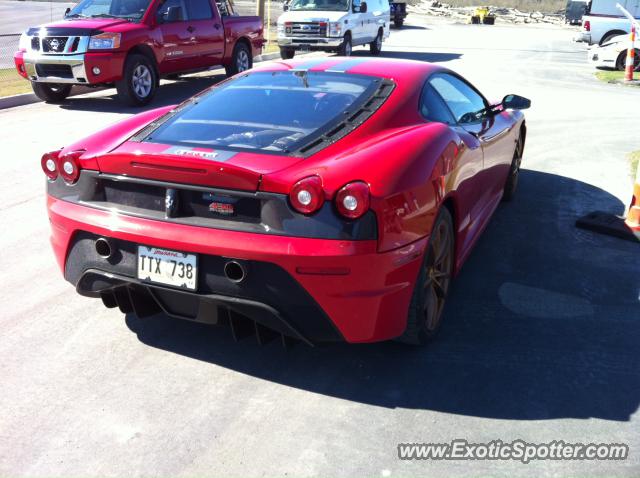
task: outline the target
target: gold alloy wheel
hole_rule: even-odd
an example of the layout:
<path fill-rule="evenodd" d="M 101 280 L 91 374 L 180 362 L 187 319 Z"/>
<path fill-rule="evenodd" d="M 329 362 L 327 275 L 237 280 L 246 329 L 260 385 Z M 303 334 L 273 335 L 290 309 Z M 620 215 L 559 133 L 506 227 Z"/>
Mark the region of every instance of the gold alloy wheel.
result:
<path fill-rule="evenodd" d="M 427 330 L 432 331 L 436 330 L 440 322 L 451 279 L 453 258 L 452 235 L 451 229 L 446 221 L 440 221 L 434 230 L 430 241 L 426 264 L 426 279 L 424 283 L 424 297 L 423 312 Z"/>

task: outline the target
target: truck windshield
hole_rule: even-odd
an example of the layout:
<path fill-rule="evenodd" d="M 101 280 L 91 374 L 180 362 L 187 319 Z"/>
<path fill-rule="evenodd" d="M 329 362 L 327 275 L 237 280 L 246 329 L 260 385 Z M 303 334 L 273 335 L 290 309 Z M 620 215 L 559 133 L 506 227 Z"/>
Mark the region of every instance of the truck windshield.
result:
<path fill-rule="evenodd" d="M 336 128 L 346 117 L 345 113 L 355 111 L 374 94 L 380 81 L 374 77 L 323 72 L 288 72 L 257 72 L 233 80 L 193 98 L 190 105 L 182 108 L 143 139 L 149 142 L 197 147 L 211 147 L 258 150 L 288 153 L 294 151 L 328 130 Z"/>
<path fill-rule="evenodd" d="M 149 6 L 150 0 L 81 0 L 64 18 L 123 18 L 133 20 L 140 20 Z"/>
<path fill-rule="evenodd" d="M 348 11 L 349 7 L 349 0 L 292 0 L 289 5 L 289 10 L 296 11 Z"/>

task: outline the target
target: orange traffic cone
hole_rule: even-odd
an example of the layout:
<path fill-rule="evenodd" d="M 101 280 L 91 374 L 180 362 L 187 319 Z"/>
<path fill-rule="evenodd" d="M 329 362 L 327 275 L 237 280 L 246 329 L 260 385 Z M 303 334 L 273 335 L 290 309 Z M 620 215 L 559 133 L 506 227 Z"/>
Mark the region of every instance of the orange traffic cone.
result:
<path fill-rule="evenodd" d="M 635 42 L 635 24 L 632 23 L 631 27 L 630 36 L 630 45 L 627 51 L 627 56 L 625 66 L 625 74 L 624 81 L 633 81 L 634 68 Z"/>
<path fill-rule="evenodd" d="M 576 226 L 585 229 L 626 239 L 633 241 L 640 242 L 640 165 L 636 172 L 636 174 L 633 191 L 633 195 L 630 206 L 625 217 L 618 216 L 614 214 L 598 211 L 590 213 L 576 221 Z"/>
<path fill-rule="evenodd" d="M 637 232 L 640 231 L 640 164 L 637 169 L 633 192 L 633 195 L 629 209 L 626 216 L 625 223 L 629 228 Z"/>

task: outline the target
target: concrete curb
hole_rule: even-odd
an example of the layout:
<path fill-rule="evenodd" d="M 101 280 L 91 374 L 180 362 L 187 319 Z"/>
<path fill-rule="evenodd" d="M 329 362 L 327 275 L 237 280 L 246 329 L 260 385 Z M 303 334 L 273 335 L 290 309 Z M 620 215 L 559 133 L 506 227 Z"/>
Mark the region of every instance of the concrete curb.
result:
<path fill-rule="evenodd" d="M 0 110 L 29 104 L 41 101 L 35 94 L 31 93 L 24 93 L 0 98 Z"/>
<path fill-rule="evenodd" d="M 43 101 L 33 94 L 32 92 L 4 97 L 0 97 L 0 110 L 26 105 Z M 270 53 L 259 55 L 254 58 L 254 63 L 258 63 L 273 60 L 280 57 L 279 53 L 275 52 L 274 53 Z M 70 97 L 85 94 L 91 91 L 96 91 L 95 89 L 85 88 L 80 89 L 76 88 L 73 89 L 79 90 L 70 95 Z"/>

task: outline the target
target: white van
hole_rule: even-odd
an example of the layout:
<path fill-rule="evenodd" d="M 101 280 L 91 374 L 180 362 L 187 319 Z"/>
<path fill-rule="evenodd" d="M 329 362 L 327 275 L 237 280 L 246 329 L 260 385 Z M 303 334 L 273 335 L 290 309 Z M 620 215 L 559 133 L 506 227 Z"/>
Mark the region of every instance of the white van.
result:
<path fill-rule="evenodd" d="M 285 11 L 277 20 L 278 43 L 282 59 L 292 59 L 297 51 L 318 50 L 336 52 L 343 56 L 349 56 L 354 46 L 369 44 L 371 53 L 375 55 L 380 53 L 383 40 L 389 37 L 390 21 L 390 9 L 388 0 L 291 0 L 285 7 Z"/>
<path fill-rule="evenodd" d="M 635 18 L 640 19 L 640 0 L 591 0 L 586 13 L 582 19 L 582 29 L 573 40 L 580 42 L 586 42 L 590 45 L 595 44 L 603 45 L 609 42 L 613 37 L 630 32 L 630 22 L 616 6 L 617 2 L 632 14 Z"/>

